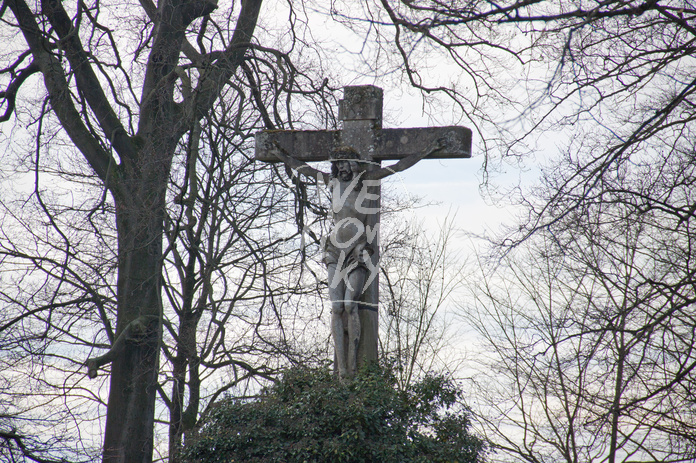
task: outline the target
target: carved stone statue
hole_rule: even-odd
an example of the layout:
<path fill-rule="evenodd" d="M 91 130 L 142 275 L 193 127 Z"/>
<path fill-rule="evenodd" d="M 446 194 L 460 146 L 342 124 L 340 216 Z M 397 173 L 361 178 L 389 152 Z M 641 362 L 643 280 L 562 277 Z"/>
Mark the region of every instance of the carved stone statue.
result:
<path fill-rule="evenodd" d="M 391 166 L 370 170 L 366 162 L 360 160 L 358 153 L 349 146 L 340 146 L 330 154 L 331 174 L 327 174 L 293 158 L 279 146 L 273 153 L 292 169 L 306 176 L 315 178 L 325 184 L 331 192 L 333 226 L 328 237 L 323 237 L 323 262 L 327 266 L 329 293 L 332 307 L 331 332 L 334 341 L 336 364 L 340 378 L 345 379 L 355 375 L 357 367 L 357 352 L 361 329 L 358 307 L 362 293 L 376 275 L 379 267 L 372 257 L 375 251 L 377 231 L 374 224 L 371 230 L 369 216 L 379 212 L 378 195 L 371 193 L 370 187 L 378 185 L 381 179 L 410 167 L 419 160 L 443 148 L 443 140 L 438 140 L 431 148 L 403 159 Z"/>
<path fill-rule="evenodd" d="M 366 204 L 368 197 L 367 186 L 363 178 L 365 172 L 357 154 L 349 148 L 339 149 L 332 153 L 332 174 L 329 183 L 332 195 L 332 216 L 333 226 L 328 237 L 324 238 L 324 262 L 327 267 L 329 292 L 332 306 L 331 330 L 334 341 L 337 367 L 341 378 L 354 376 L 357 366 L 357 352 L 361 327 L 358 312 L 358 306 L 368 275 L 377 270 L 371 259 L 374 252 L 375 234 L 368 234 L 368 214 L 375 212 Z"/>

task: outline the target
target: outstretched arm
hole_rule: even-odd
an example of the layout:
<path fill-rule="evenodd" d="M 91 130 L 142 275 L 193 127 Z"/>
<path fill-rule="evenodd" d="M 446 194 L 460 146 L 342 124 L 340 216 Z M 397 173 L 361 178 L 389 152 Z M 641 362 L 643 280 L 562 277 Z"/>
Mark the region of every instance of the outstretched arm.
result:
<path fill-rule="evenodd" d="M 414 154 L 402 159 L 396 163 L 367 173 L 366 179 L 378 180 L 407 169 L 415 164 L 422 159 L 446 147 L 445 140 L 441 138 L 436 141 L 428 148 L 423 151 L 424 152 Z"/>
<path fill-rule="evenodd" d="M 322 181 L 326 185 L 328 185 L 330 178 L 329 174 L 323 172 L 310 166 L 306 163 L 298 160 L 290 156 L 291 155 L 276 142 L 273 142 L 273 149 L 272 153 L 292 169 L 308 177 Z"/>

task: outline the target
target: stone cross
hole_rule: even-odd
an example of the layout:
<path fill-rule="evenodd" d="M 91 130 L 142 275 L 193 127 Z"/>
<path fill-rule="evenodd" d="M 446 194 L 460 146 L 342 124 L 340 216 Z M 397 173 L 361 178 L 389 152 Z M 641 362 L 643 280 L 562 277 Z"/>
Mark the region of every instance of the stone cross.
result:
<path fill-rule="evenodd" d="M 443 147 L 428 155 L 426 159 L 471 158 L 471 129 L 457 126 L 422 128 L 382 129 L 383 90 L 374 86 L 350 86 L 344 88 L 344 99 L 339 102 L 339 118 L 344 123 L 341 131 L 322 130 L 316 131 L 264 131 L 256 134 L 256 160 L 268 162 L 281 162 L 277 153 L 278 148 L 296 160 L 306 163 L 330 160 L 328 155 L 340 147 L 349 147 L 356 151 L 361 159 L 369 163 L 367 170 L 379 170 L 381 161 L 390 160 L 403 160 L 415 154 L 423 152 L 440 140 L 445 140 Z M 359 302 L 360 336 L 357 351 L 357 366 L 378 360 L 378 271 L 368 279 L 369 284 Z M 367 187 L 365 206 L 378 211 L 380 204 L 380 183 Z M 378 230 L 379 216 L 379 212 L 367 216 L 367 230 Z M 378 237 L 371 235 L 377 241 L 373 243 L 372 265 L 377 269 L 379 261 Z"/>

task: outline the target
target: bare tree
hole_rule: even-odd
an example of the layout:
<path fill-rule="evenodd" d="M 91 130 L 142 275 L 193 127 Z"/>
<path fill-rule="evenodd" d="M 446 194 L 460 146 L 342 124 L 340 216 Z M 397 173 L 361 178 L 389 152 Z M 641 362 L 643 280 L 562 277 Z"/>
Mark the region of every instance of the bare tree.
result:
<path fill-rule="evenodd" d="M 14 357 L 2 366 L 10 368 L 20 361 L 28 371 L 51 370 L 49 377 L 20 378 L 28 388 L 62 383 L 42 403 L 53 403 L 75 433 L 92 433 L 104 426 L 103 461 L 151 461 L 157 391 L 161 391 L 159 350 L 164 348 L 166 364 L 171 362 L 175 384 L 181 380 L 183 366 L 205 361 L 191 349 L 192 330 L 201 329 L 193 322 L 204 301 L 211 310 L 212 291 L 221 291 L 210 263 L 201 263 L 202 252 L 219 261 L 215 271 L 234 265 L 247 248 L 248 260 L 235 271 L 254 268 L 253 277 L 261 275 L 262 250 L 278 249 L 278 241 L 261 244 L 241 210 L 221 210 L 222 191 L 207 199 L 190 193 L 198 181 L 191 177 L 179 198 L 182 209 L 167 211 L 168 186 L 175 175 L 174 163 L 205 163 L 218 175 L 230 173 L 229 157 L 250 147 L 246 141 L 252 131 L 287 123 L 293 92 L 306 95 L 304 108 L 323 100 L 317 86 L 293 66 L 285 53 L 252 42 L 262 2 L 249 0 L 220 9 L 215 2 L 144 2 L 120 10 L 121 4 L 80 4 L 74 9 L 54 0 L 31 5 L 19 0 L 2 3 L 4 49 L 2 76 L 2 120 L 7 127 L 27 118 L 34 133 L 33 140 L 18 129 L 7 132 L 13 142 L 32 140 L 34 153 L 17 144 L 15 148 L 35 186 L 31 200 L 19 214 L 10 197 L 3 197 L 3 300 L 14 309 L 2 318 L 3 346 Z M 236 105 L 227 136 L 237 137 L 215 161 L 177 154 L 185 144 L 193 154 L 202 132 L 198 124 L 229 87 L 237 94 L 227 102 Z M 167 305 L 162 302 L 163 270 L 170 262 L 192 264 L 180 282 L 168 275 L 168 289 L 181 282 L 184 292 L 166 292 Z M 224 342 L 214 329 L 205 345 L 208 367 L 223 366 Z M 184 412 L 176 409 L 181 391 L 159 395 L 173 409 L 173 443 L 180 439 Z M 93 377 L 107 364 L 110 374 L 107 400 L 104 386 L 78 377 L 90 348 L 95 348 L 85 370 Z M 221 314 L 244 296 L 227 287 L 216 303 Z M 78 406 L 96 402 L 106 403 L 106 420 L 96 411 L 81 413 Z M 218 248 L 204 246 L 196 240 L 215 240 L 218 236 L 236 237 Z M 214 228 L 224 225 L 205 220 L 208 213 L 224 216 L 227 235 Z M 194 387 L 186 420 L 200 412 Z M 28 395 L 13 405 L 39 413 Z M 163 331 L 181 344 L 173 350 L 162 344 Z M 200 305 L 188 309 L 174 302 L 175 294 Z M 165 311 L 171 307 L 186 322 L 177 326 Z M 243 374 L 264 374 L 264 369 L 248 364 Z M 248 161 L 235 179 L 248 181 Z M 202 218 L 198 230 L 192 221 L 177 222 L 179 210 L 183 219 Z M 257 318 L 253 324 L 257 338 L 266 319 Z M 197 384 L 196 371 L 189 370 L 189 384 Z M 37 98 L 29 92 L 32 84 L 41 86 Z M 233 359 L 240 368 L 246 350 Z M 212 315 L 212 322 L 224 323 L 224 316 Z M 266 349 L 267 356 L 274 355 L 281 346 Z M 92 453 L 77 446 L 71 453 Z M 232 187 L 218 178 L 218 187 Z M 292 29 L 296 16 L 291 17 L 287 28 Z M 95 429 L 85 431 L 91 418 Z M 172 244 L 177 239 L 185 244 L 180 248 Z M 241 254 L 231 257 L 230 246 Z M 230 261 L 220 260 L 225 251 Z"/>
<path fill-rule="evenodd" d="M 306 284 L 301 276 L 300 233 L 293 225 L 295 202 L 282 177 L 253 160 L 250 134 L 240 138 L 225 128 L 229 122 L 224 116 L 219 120 L 206 119 L 195 141 L 183 153 L 181 177 L 171 179 L 170 190 L 173 200 L 165 222 L 165 230 L 168 246 L 165 252 L 164 287 L 165 298 L 163 351 L 165 362 L 162 388 L 158 392 L 169 412 L 169 461 L 175 461 L 185 437 L 196 429 L 200 419 L 216 399 L 229 392 L 242 396 L 246 388 L 255 394 L 260 387 L 253 384 L 270 380 L 287 364 L 316 362 L 318 353 L 326 354 L 307 331 L 316 330 L 320 314 L 307 303 L 317 297 L 320 286 Z M 227 97 L 220 104 L 237 106 L 243 103 Z M 222 109 L 215 113 L 223 115 L 229 112 Z M 295 309 L 299 295 L 303 296 Z"/>
<path fill-rule="evenodd" d="M 593 129 L 586 132 L 608 134 L 607 145 L 588 161 L 588 166 L 608 165 L 630 155 L 638 145 L 653 136 L 667 137 L 675 127 L 683 127 L 694 119 L 692 100 L 695 87 L 692 58 L 696 39 L 696 30 L 692 25 L 696 10 L 690 1 L 608 1 L 595 4 L 577 1 L 561 3 L 541 0 L 511 2 L 504 5 L 489 1 L 407 2 L 381 0 L 362 4 L 360 9 L 349 3 L 332 3 L 331 15 L 373 42 L 374 54 L 365 54 L 365 67 L 386 74 L 402 68 L 400 75 L 411 84 L 429 92 L 439 92 L 449 95 L 474 122 L 496 122 L 511 138 L 500 145 L 504 151 L 487 153 L 491 160 L 498 154 L 509 156 L 527 153 L 540 130 L 551 130 L 563 126 L 579 130 L 578 122 Z M 517 116 L 512 109 L 520 110 L 526 130 L 518 130 L 500 122 Z M 480 142 L 490 149 L 496 146 L 496 139 L 484 138 Z M 444 65 L 453 71 L 450 75 L 443 73 Z M 501 108 L 507 113 L 500 117 Z"/>
<path fill-rule="evenodd" d="M 240 395 L 256 381 L 272 378 L 283 363 L 313 362 L 312 349 L 321 348 L 307 332 L 320 324 L 321 313 L 293 300 L 299 294 L 316 293 L 318 285 L 305 286 L 300 278 L 299 239 L 297 229 L 291 226 L 296 203 L 278 175 L 252 161 L 248 135 L 240 138 L 229 126 L 234 122 L 208 119 L 177 151 L 169 187 L 165 234 L 167 242 L 163 270 L 163 363 L 158 372 L 159 421 L 169 424 L 169 450 L 157 448 L 157 452 L 173 461 L 184 438 L 215 399 L 228 390 Z M 64 196 L 57 187 L 47 196 L 38 189 L 27 199 L 24 191 L 6 195 L 7 203 L 3 203 L 2 274 L 2 298 L 5 305 L 0 331 L 4 337 L 0 366 L 8 377 L 0 392 L 4 412 L 12 415 L 17 426 L 5 430 L 16 439 L 5 441 L 20 450 L 14 443 L 24 436 L 28 456 L 44 449 L 75 461 L 97 455 L 94 437 L 98 438 L 104 398 L 101 372 L 109 370 L 105 363 L 115 347 L 111 325 L 116 296 L 110 293 L 116 269 L 115 232 L 109 213 L 113 208 L 96 184 L 61 165 L 34 164 L 35 176 L 60 175 Z M 93 353 L 86 369 L 92 379 L 85 377 L 83 363 Z M 229 94 L 220 104 L 236 103 Z M 45 445 L 36 442 L 39 429 Z M 78 195 L 81 186 L 86 188 L 88 194 Z M 96 299 L 100 310 L 91 310 Z M 78 208 L 75 198 L 83 196 Z M 54 224 L 48 230 L 41 223 Z"/>
<path fill-rule="evenodd" d="M 693 411 L 687 391 L 692 385 L 693 304 L 692 226 L 694 222 L 693 168 L 696 73 L 693 58 L 696 48 L 695 9 L 692 2 L 670 1 L 548 2 L 395 2 L 384 0 L 358 10 L 334 6 L 334 15 L 364 35 L 375 38 L 380 59 L 365 64 L 388 63 L 390 73 L 402 66 L 402 77 L 418 88 L 446 95 L 480 128 L 487 174 L 513 160 L 545 164 L 546 179 L 536 196 L 523 189 L 514 197 L 527 206 L 526 215 L 499 242 L 509 254 L 482 282 L 485 295 L 479 325 L 497 359 L 508 359 L 497 369 L 520 379 L 504 385 L 509 401 L 496 403 L 503 418 L 510 409 L 520 414 L 506 417 L 516 425 L 501 430 L 497 437 L 523 438 L 509 442 L 509 451 L 528 461 L 640 458 L 692 458 Z M 560 134 L 559 151 L 543 143 Z M 391 24 L 391 34 L 377 28 L 377 24 Z M 614 392 L 598 390 L 606 383 L 616 387 Z M 434 73 L 429 69 L 434 60 L 440 60 Z"/>
<path fill-rule="evenodd" d="M 272 375 L 283 362 L 307 360 L 312 345 L 301 336 L 321 314 L 315 311 L 297 312 L 287 300 L 307 289 L 298 283 L 297 232 L 291 225 L 294 203 L 287 188 L 277 185 L 272 174 L 245 155 L 248 143 L 219 136 L 213 153 L 205 142 L 195 159 L 182 150 L 188 169 L 174 170 L 170 188 L 171 198 L 165 229 L 168 242 L 163 271 L 165 333 L 161 346 L 165 360 L 158 374 L 158 390 L 165 409 L 158 412 L 158 418 L 171 424 L 170 446 L 180 446 L 184 432 L 192 427 L 212 400 L 223 392 Z M 75 203 L 80 184 L 75 173 L 62 170 L 62 184 L 70 195 L 36 193 L 28 201 L 23 193 L 3 204 L 2 275 L 2 297 L 5 308 L 0 329 L 3 334 L 1 367 L 8 380 L 0 392 L 4 411 L 16 417 L 16 436 L 54 436 L 66 441 L 65 450 L 77 443 L 87 448 L 69 458 L 73 461 L 97 453 L 90 446 L 103 415 L 103 388 L 100 371 L 109 369 L 97 354 L 111 355 L 111 322 L 115 307 L 115 295 L 110 293 L 115 273 L 114 229 L 108 213 L 114 207 L 107 201 L 91 211 L 101 200 L 101 189 L 92 188 L 79 209 Z M 53 438 L 44 439 L 56 455 L 61 448 Z M 86 370 L 94 379 L 86 378 L 84 362 L 93 353 Z M 36 170 L 37 175 L 48 176 L 47 169 Z M 205 140 L 216 131 L 209 127 Z M 42 223 L 55 224 L 47 230 Z"/>
<path fill-rule="evenodd" d="M 457 291 L 462 289 L 464 278 L 464 263 L 455 246 L 457 230 L 453 227 L 454 218 L 445 218 L 437 230 L 427 229 L 423 223 L 404 221 L 404 214 L 398 212 L 384 222 L 394 222 L 385 228 L 382 257 L 380 263 L 382 304 L 384 311 L 381 321 L 380 345 L 382 353 L 393 365 L 399 387 L 405 389 L 425 374 L 434 371 L 452 373 L 458 370 L 456 338 L 452 323 L 450 305 L 455 303 Z"/>
<path fill-rule="evenodd" d="M 692 59 L 696 48 L 696 7 L 689 1 L 610 1 L 597 3 L 536 0 L 502 4 L 487 1 L 403 2 L 385 0 L 363 3 L 361 10 L 346 3 L 332 3 L 331 14 L 372 43 L 372 54 L 365 54 L 365 68 L 386 76 L 396 76 L 429 93 L 446 95 L 458 110 L 480 130 L 480 151 L 487 157 L 483 173 L 492 174 L 518 159 L 521 164 L 542 162 L 534 156 L 540 151 L 560 160 L 565 149 L 578 155 L 563 169 L 574 171 L 545 203 L 535 203 L 528 221 L 509 243 L 515 244 L 580 205 L 566 200 L 601 194 L 602 177 L 632 164 L 652 164 L 657 172 L 665 166 L 666 154 L 688 151 L 694 145 L 692 125 L 695 119 L 696 68 Z M 661 205 L 690 221 L 694 214 L 668 202 Z M 647 191 L 634 191 L 634 201 L 660 202 Z M 515 191 L 504 191 L 504 200 L 515 198 L 524 204 L 526 198 L 510 194 Z M 548 146 L 551 139 L 561 150 Z"/>
<path fill-rule="evenodd" d="M 109 345 L 107 337 L 99 338 L 100 328 L 109 334 L 115 306 L 115 240 L 113 223 L 108 212 L 93 209 L 101 194 L 90 177 L 76 176 L 68 185 L 54 169 L 29 171 L 29 191 L 13 191 L 11 183 L 5 182 L 0 217 L 2 233 L 0 240 L 0 299 L 4 308 L 0 317 L 0 366 L 3 378 L 0 388 L 0 413 L 11 418 L 3 422 L 3 431 L 18 437 L 5 441 L 10 451 L 27 459 L 82 461 L 93 458 L 96 452 L 90 445 L 90 437 L 103 418 L 94 405 L 104 405 L 104 382 L 91 381 L 85 376 L 84 362 L 93 348 Z M 28 164 L 48 161 L 37 155 Z M 62 174 L 69 174 L 69 163 L 63 163 Z M 75 435 L 83 435 L 84 441 L 74 442 Z M 48 192 L 44 189 L 47 184 L 57 185 Z M 105 210 L 114 210 L 107 204 Z"/>
<path fill-rule="evenodd" d="M 636 214 L 635 191 L 642 189 L 656 196 L 665 195 L 674 203 L 692 201 L 694 161 L 673 152 L 669 156 L 668 168 L 656 173 L 648 164 L 602 177 L 601 196 L 566 199 L 581 205 L 532 238 L 483 272 L 475 289 L 476 303 L 466 307 L 468 316 L 481 335 L 486 356 L 478 380 L 479 411 L 487 418 L 489 437 L 513 461 L 626 461 L 692 461 L 696 454 L 694 392 L 696 385 L 696 294 L 694 290 L 693 252 L 694 236 L 688 224 L 668 208 L 647 208 Z M 537 201 L 544 204 L 563 180 L 559 170 L 549 173 Z"/>

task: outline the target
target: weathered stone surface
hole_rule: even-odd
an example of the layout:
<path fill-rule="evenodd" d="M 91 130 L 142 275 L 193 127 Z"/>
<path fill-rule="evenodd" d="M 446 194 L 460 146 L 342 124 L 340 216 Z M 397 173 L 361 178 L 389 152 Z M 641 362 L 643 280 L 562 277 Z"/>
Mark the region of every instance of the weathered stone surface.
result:
<path fill-rule="evenodd" d="M 307 162 L 322 161 L 328 160 L 328 155 L 335 148 L 341 145 L 340 131 L 264 131 L 260 132 L 255 135 L 255 159 L 267 162 L 282 162 L 273 153 L 276 142 L 288 153 L 297 159 Z"/>
<path fill-rule="evenodd" d="M 442 138 L 446 139 L 447 148 L 427 157 L 427 159 L 470 158 L 472 150 L 472 132 L 468 128 L 456 126 L 444 127 L 383 129 L 377 131 L 375 142 L 375 149 L 371 156 L 375 161 L 396 160 L 401 159 L 411 154 L 420 152 L 428 148 L 435 140 Z M 342 144 L 341 131 L 264 131 L 256 134 L 256 148 L 255 155 L 257 160 L 268 162 L 282 162 L 271 152 L 276 142 L 295 158 L 305 162 L 315 162 L 328 160 L 328 154 Z"/>
<path fill-rule="evenodd" d="M 380 87 L 369 86 L 350 86 L 344 87 L 344 98 L 339 101 L 339 119 L 343 121 L 360 120 L 367 120 L 374 121 L 381 127 L 383 100 L 383 91 Z"/>

